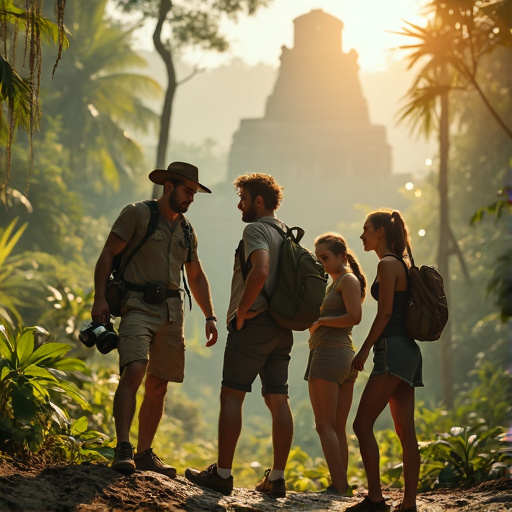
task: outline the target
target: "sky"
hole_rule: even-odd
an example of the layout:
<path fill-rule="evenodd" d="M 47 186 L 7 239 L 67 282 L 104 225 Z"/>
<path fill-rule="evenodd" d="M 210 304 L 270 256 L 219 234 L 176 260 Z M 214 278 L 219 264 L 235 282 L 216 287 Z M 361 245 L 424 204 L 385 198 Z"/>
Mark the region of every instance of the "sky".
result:
<path fill-rule="evenodd" d="M 261 8 L 254 17 L 242 16 L 237 23 L 224 21 L 222 28 L 230 43 L 230 50 L 222 55 L 212 52 L 192 53 L 186 54 L 187 59 L 205 68 L 215 67 L 230 61 L 234 58 L 240 58 L 251 65 L 263 63 L 278 67 L 282 44 L 290 48 L 293 46 L 293 25 L 292 20 L 314 9 L 320 9 L 344 21 L 343 40 L 343 51 L 347 52 L 353 48 L 358 52 L 360 69 L 364 72 L 378 71 L 384 68 L 388 58 L 399 58 L 398 54 L 391 55 L 390 49 L 395 48 L 404 42 L 404 38 L 389 32 L 400 30 L 403 26 L 403 20 L 414 23 L 422 22 L 418 11 L 424 0 L 273 0 L 268 8 Z M 152 26 L 148 25 L 139 35 L 141 45 L 148 44 L 148 49 L 152 49 Z"/>

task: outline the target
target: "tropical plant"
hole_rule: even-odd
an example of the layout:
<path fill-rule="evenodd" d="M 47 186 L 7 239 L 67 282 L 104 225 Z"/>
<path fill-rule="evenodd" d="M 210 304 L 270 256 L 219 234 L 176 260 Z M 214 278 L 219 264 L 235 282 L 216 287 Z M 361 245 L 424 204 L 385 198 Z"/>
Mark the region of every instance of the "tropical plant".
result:
<path fill-rule="evenodd" d="M 21 328 L 16 332 L 0 316 L 0 446 L 2 450 L 16 453 L 28 450 L 36 453 L 42 446 L 50 433 L 62 431 L 69 423 L 69 415 L 66 410 L 67 404 L 76 403 L 85 410 L 91 410 L 89 405 L 75 384 L 69 380 L 68 372 L 86 372 L 86 366 L 81 360 L 65 357 L 71 346 L 60 343 L 41 343 L 41 339 L 49 335 L 46 331 L 39 327 Z"/>
<path fill-rule="evenodd" d="M 86 2 L 74 2 L 67 5 L 66 18 L 68 26 L 73 27 L 70 37 L 70 48 L 63 56 L 57 73 L 51 78 L 45 74 L 42 86 L 43 103 L 46 115 L 62 118 L 62 128 L 61 142 L 69 152 L 69 165 L 73 178 L 67 185 L 77 186 L 72 180 L 79 174 L 79 189 L 85 188 L 90 195 L 119 189 L 122 176 L 133 177 L 144 160 L 142 148 L 128 132 L 128 128 L 144 132 L 158 121 L 158 116 L 145 105 L 144 98 L 161 95 L 161 88 L 154 79 L 131 71 L 135 68 L 145 67 L 148 63 L 133 49 L 131 39 L 134 28 L 114 24 L 107 18 L 105 10 L 108 0 L 90 0 Z"/>
<path fill-rule="evenodd" d="M 19 308 L 28 302 L 40 285 L 34 277 L 35 269 L 35 260 L 36 254 L 30 255 L 26 254 L 22 255 L 14 255 L 13 250 L 28 225 L 25 224 L 15 231 L 17 221 L 15 218 L 2 233 L 0 229 L 0 316 L 8 319 L 12 326 L 14 320 L 20 324 L 22 320 Z"/>
<path fill-rule="evenodd" d="M 43 449 L 50 454 L 55 459 L 64 460 L 73 464 L 79 464 L 85 461 L 92 462 L 100 462 L 105 463 L 113 458 L 115 440 L 100 431 L 93 430 L 88 427 L 88 420 L 86 416 L 82 416 L 64 427 L 65 433 L 48 436 Z"/>
<path fill-rule="evenodd" d="M 506 441 L 504 429 L 497 427 L 490 429 L 479 427 L 453 427 L 450 432 L 439 435 L 438 440 L 423 446 L 420 451 L 421 456 L 426 462 L 422 465 L 421 482 L 422 490 L 443 487 L 467 487 L 486 480 L 507 475 L 507 468 L 512 462 L 512 446 Z"/>
<path fill-rule="evenodd" d="M 40 323 L 51 332 L 54 339 L 62 342 L 72 340 L 77 340 L 80 331 L 87 320 L 90 320 L 90 313 L 94 296 L 94 289 L 87 292 L 80 288 L 72 288 L 60 283 L 55 286 L 47 285 L 48 292 L 47 301 L 51 306 L 40 318 Z"/>

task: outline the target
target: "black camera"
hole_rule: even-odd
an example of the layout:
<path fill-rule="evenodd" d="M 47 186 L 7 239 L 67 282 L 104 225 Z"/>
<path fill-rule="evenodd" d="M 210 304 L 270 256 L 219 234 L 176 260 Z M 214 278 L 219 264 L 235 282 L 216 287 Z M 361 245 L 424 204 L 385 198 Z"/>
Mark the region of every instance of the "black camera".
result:
<path fill-rule="evenodd" d="M 106 354 L 117 348 L 118 340 L 118 336 L 113 329 L 112 323 L 107 324 L 107 325 L 95 322 L 91 322 L 86 328 L 79 333 L 79 339 L 86 347 L 92 347 L 96 344 L 97 348 L 102 354 Z"/>

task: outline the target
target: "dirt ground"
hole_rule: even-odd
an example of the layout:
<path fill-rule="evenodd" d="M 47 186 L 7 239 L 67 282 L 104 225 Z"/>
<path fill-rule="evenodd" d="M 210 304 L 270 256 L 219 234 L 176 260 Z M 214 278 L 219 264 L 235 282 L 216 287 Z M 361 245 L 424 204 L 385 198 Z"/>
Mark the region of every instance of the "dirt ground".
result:
<path fill-rule="evenodd" d="M 225 497 L 217 493 L 201 489 L 191 484 L 182 475 L 173 480 L 151 472 L 138 472 L 127 477 L 103 465 L 50 465 L 35 461 L 18 462 L 7 459 L 0 459 L 0 511 L 25 512 L 55 511 L 62 512 L 149 511 L 162 511 L 268 512 L 280 510 L 299 511 L 317 511 L 342 512 L 364 495 L 364 489 L 359 489 L 355 497 L 350 499 L 330 497 L 322 493 L 308 493 L 288 492 L 286 498 L 274 499 L 250 489 L 235 488 L 231 496 Z M 420 494 L 418 498 L 418 511 L 423 512 L 512 512 L 512 480 L 508 478 L 486 482 L 468 489 L 442 490 Z M 398 504 L 401 498 L 400 490 L 384 490 L 389 503 Z"/>

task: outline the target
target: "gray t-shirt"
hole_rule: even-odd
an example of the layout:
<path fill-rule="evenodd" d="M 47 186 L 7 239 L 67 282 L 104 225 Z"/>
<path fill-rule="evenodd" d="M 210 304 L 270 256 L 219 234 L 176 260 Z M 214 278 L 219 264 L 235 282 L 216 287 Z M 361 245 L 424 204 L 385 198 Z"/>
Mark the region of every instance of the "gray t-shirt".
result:
<path fill-rule="evenodd" d="M 275 217 L 268 216 L 248 224 L 243 231 L 243 236 L 246 262 L 253 251 L 262 249 L 268 251 L 270 255 L 269 268 L 269 273 L 263 289 L 253 304 L 248 310 L 253 313 L 260 313 L 268 308 L 267 300 L 265 295 L 271 296 L 277 275 L 279 257 L 281 245 L 283 238 L 280 233 L 266 222 L 273 222 L 286 232 L 287 227 L 284 223 Z M 231 296 L 227 316 L 228 324 L 234 317 L 244 289 L 244 281 L 238 256 L 239 255 L 235 255 L 231 288 Z"/>

